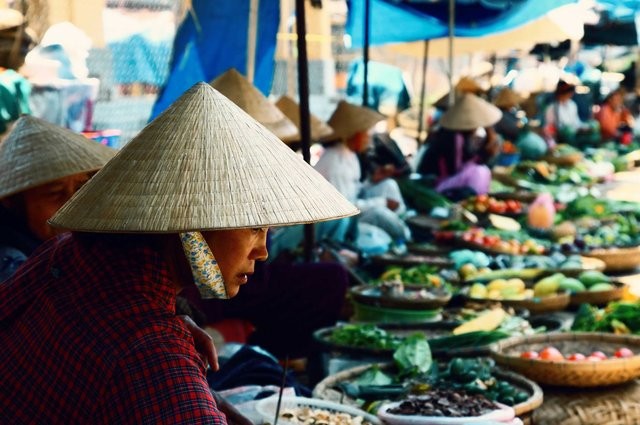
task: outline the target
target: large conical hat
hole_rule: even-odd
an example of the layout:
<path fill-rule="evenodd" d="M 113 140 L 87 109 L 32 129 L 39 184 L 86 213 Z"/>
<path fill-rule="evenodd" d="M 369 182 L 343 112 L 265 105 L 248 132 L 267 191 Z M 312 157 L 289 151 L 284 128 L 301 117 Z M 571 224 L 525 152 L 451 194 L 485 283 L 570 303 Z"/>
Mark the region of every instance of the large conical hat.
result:
<path fill-rule="evenodd" d="M 200 83 L 192 87 L 164 112 L 149 124 L 64 205 L 50 221 L 52 225 L 78 231 L 100 232 L 163 233 L 274 226 L 322 221 L 354 215 L 359 211 L 318 173 L 272 133 L 208 84 Z"/>
<path fill-rule="evenodd" d="M 519 105 L 524 99 L 517 93 L 508 87 L 504 87 L 497 95 L 494 101 L 494 105 L 500 108 L 508 109 Z"/>
<path fill-rule="evenodd" d="M 361 131 L 367 131 L 377 123 L 385 118 L 385 116 L 369 108 L 355 105 L 341 100 L 327 123 L 333 128 L 335 136 L 346 139 Z"/>
<path fill-rule="evenodd" d="M 69 130 L 32 116 L 23 116 L 17 120 L 11 131 L 0 145 L 0 199 L 19 192 L 69 176 L 85 172 L 97 171 L 111 158 L 115 155 L 116 151 Z"/>
<path fill-rule="evenodd" d="M 300 120 L 299 105 L 291 97 L 284 95 L 286 96 L 281 96 L 275 104 L 283 113 L 288 118 L 295 124 L 298 129 L 300 129 Z M 310 114 L 311 140 L 316 141 L 321 140 L 333 134 L 333 129 L 327 124 L 312 114 Z M 299 141 L 301 136 L 298 133 L 298 138 L 294 141 Z"/>
<path fill-rule="evenodd" d="M 209 83 L 213 87 L 242 109 L 248 114 L 263 125 L 283 141 L 295 140 L 299 138 L 297 126 L 288 118 L 255 87 L 242 75 L 236 69 L 232 68 Z"/>
<path fill-rule="evenodd" d="M 440 122 L 441 126 L 448 129 L 462 131 L 473 130 L 482 127 L 488 127 L 497 123 L 502 116 L 502 112 L 497 107 L 473 94 L 467 93 L 461 96 L 454 105 L 441 117 Z"/>

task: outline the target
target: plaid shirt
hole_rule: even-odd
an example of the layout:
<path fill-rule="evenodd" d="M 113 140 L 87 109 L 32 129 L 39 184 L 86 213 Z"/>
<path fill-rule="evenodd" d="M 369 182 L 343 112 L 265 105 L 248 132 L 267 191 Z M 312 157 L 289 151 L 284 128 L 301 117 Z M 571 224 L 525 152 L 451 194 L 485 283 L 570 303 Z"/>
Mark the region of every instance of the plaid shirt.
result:
<path fill-rule="evenodd" d="M 191 334 L 175 315 L 175 288 L 160 255 L 148 247 L 109 246 L 99 237 L 66 234 L 45 243 L 10 279 L 0 284 L 0 423 L 97 424 L 225 424 L 226 418 L 216 407 L 205 378 L 205 367 L 196 352 Z"/>

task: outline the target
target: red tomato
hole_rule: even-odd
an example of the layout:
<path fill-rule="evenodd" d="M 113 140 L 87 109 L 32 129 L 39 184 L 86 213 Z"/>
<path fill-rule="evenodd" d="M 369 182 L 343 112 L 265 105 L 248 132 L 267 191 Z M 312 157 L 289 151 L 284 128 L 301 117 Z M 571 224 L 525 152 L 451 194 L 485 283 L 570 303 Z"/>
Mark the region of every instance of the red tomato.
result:
<path fill-rule="evenodd" d="M 538 359 L 539 357 L 539 356 L 538 352 L 534 351 L 528 351 L 521 353 L 520 357 L 522 358 L 529 359 Z"/>
<path fill-rule="evenodd" d="M 549 346 L 540 351 L 539 356 L 540 354 L 540 359 L 544 360 L 555 361 L 560 361 L 564 360 L 564 356 L 562 354 L 557 348 L 550 346 Z"/>
<path fill-rule="evenodd" d="M 570 355 L 569 355 L 566 359 L 570 361 L 582 361 L 586 359 L 586 356 L 583 354 L 579 353 L 575 353 Z"/>
<path fill-rule="evenodd" d="M 618 349 L 614 354 L 615 357 L 620 358 L 624 358 L 633 357 L 634 355 L 634 353 L 629 349 L 625 347 Z"/>
<path fill-rule="evenodd" d="M 592 353 L 591 353 L 590 357 L 597 357 L 603 360 L 607 359 L 607 355 L 601 351 L 596 351 Z"/>

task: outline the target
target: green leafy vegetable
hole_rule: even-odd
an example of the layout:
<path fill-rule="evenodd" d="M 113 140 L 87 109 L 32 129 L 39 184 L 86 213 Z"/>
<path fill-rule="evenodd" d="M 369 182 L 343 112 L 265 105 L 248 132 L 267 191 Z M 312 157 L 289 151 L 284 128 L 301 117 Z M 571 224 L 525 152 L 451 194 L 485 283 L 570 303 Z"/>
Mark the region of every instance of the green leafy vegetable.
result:
<path fill-rule="evenodd" d="M 376 385 L 378 386 L 389 385 L 394 381 L 391 377 L 387 375 L 379 369 L 378 365 L 374 365 L 366 371 L 355 380 L 354 383 L 360 386 L 367 386 Z"/>
<path fill-rule="evenodd" d="M 393 357 L 400 371 L 401 375 L 408 375 L 412 376 L 427 373 L 431 367 L 433 362 L 430 348 L 425 335 L 421 333 L 416 333 L 406 338 L 394 353 Z"/>
<path fill-rule="evenodd" d="M 390 334 L 386 331 L 373 325 L 360 325 L 350 324 L 338 328 L 333 331 L 329 338 L 330 341 L 336 344 L 341 345 L 355 347 L 377 349 L 394 349 L 398 347 L 400 343 L 400 339 Z"/>

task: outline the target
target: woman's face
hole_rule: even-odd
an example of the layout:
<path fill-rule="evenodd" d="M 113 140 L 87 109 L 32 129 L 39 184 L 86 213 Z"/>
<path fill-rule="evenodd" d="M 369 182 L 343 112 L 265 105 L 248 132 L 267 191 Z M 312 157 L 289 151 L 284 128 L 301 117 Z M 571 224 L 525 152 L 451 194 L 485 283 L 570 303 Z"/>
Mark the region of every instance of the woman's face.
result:
<path fill-rule="evenodd" d="M 350 137 L 347 141 L 347 145 L 353 152 L 360 153 L 364 152 L 368 148 L 370 140 L 369 134 L 366 130 L 362 132 L 359 132 Z"/>
<path fill-rule="evenodd" d="M 22 197 L 26 221 L 29 228 L 34 235 L 43 241 L 65 230 L 57 229 L 50 226 L 47 222 L 71 197 L 81 187 L 89 180 L 90 176 L 86 173 L 82 173 L 75 175 L 66 177 L 26 190 L 22 193 Z"/>
<path fill-rule="evenodd" d="M 266 244 L 267 228 L 256 228 L 252 229 L 239 229 L 202 232 L 217 261 L 224 280 L 228 297 L 234 297 L 239 292 L 240 286 L 247 283 L 249 275 L 253 274 L 256 261 L 263 261 L 267 259 L 268 255 Z"/>

